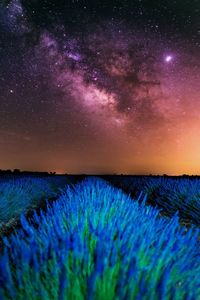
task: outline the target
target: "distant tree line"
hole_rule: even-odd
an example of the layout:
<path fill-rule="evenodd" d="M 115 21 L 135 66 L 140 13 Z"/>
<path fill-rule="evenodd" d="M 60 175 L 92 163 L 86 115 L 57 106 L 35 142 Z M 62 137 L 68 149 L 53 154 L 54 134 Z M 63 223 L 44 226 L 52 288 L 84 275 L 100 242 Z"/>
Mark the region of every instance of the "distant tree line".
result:
<path fill-rule="evenodd" d="M 26 171 L 21 171 L 20 169 L 16 169 L 10 170 L 11 169 L 4 170 L 0 169 L 0 175 L 19 175 L 17 174 L 24 175 L 38 175 L 43 176 L 52 175 L 56 175 L 56 172 L 42 172 Z"/>
<path fill-rule="evenodd" d="M 190 175 L 186 174 L 180 175 L 171 175 L 165 174 L 161 175 L 149 174 L 124 174 L 119 174 L 115 173 L 111 174 L 98 174 L 100 175 L 94 174 L 83 174 L 85 173 L 79 174 L 74 174 L 64 173 L 61 175 L 72 176 L 79 176 L 85 178 L 83 177 L 92 176 L 99 176 L 105 179 L 113 176 L 135 177 L 150 177 L 157 178 L 161 177 L 174 178 L 186 178 L 195 179 L 200 177 L 199 175 Z M 17 169 L 9 170 L 11 169 L 4 170 L 0 169 L 0 176 L 3 175 L 19 175 L 38 176 L 46 176 L 57 175 L 55 171 L 53 172 L 49 172 L 29 171 L 23 171 L 19 169 L 15 168 Z"/>

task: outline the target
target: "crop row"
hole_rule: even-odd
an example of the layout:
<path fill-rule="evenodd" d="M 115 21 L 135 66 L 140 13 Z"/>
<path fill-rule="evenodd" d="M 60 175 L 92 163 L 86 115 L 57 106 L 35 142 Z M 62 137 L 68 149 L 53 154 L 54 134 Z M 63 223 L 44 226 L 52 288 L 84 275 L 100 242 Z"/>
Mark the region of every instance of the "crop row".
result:
<path fill-rule="evenodd" d="M 65 177 L 61 177 L 51 176 L 53 177 L 40 178 L 28 177 L 15 179 L 5 180 L 0 182 L 0 225 L 4 224 L 17 216 L 31 208 L 33 208 L 39 205 L 41 201 L 55 196 L 59 188 L 71 182 Z"/>
<path fill-rule="evenodd" d="M 149 202 L 159 206 L 167 213 L 171 216 L 178 212 L 181 219 L 186 222 L 192 223 L 199 226 L 200 224 L 200 179 L 193 179 L 167 178 L 162 177 L 156 178 L 146 176 L 142 177 L 120 176 L 113 176 L 109 177 L 109 181 L 131 194 L 137 196 L 142 192 L 147 195 Z"/>

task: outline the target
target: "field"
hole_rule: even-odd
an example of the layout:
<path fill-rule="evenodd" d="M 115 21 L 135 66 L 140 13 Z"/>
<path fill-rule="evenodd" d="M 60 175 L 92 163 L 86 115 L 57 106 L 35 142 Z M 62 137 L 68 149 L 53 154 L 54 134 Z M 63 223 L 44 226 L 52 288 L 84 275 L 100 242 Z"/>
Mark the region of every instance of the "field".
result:
<path fill-rule="evenodd" d="M 196 300 L 200 299 L 200 233 L 199 229 L 200 221 L 200 178 L 179 178 L 123 176 L 108 176 L 100 177 L 88 176 L 77 178 L 73 176 L 59 176 L 55 175 L 31 177 L 19 175 L 13 178 L 5 177 L 0 178 L 0 235 L 1 239 L 0 268 L 0 299 L 47 300 L 81 299 L 96 300 L 117 300 L 125 299 L 165 300 L 178 299 Z"/>

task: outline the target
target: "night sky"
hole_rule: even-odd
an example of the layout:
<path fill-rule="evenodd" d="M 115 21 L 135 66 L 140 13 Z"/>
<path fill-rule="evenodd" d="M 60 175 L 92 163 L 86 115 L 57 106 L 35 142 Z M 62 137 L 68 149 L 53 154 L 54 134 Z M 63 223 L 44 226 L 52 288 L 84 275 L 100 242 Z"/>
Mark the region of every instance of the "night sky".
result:
<path fill-rule="evenodd" d="M 129 0 L 76 0 L 42 0 L 18 0 L 6 1 L 0 0 L 0 169 L 13 169 L 75 173 L 174 174 L 200 174 L 200 0 Z"/>

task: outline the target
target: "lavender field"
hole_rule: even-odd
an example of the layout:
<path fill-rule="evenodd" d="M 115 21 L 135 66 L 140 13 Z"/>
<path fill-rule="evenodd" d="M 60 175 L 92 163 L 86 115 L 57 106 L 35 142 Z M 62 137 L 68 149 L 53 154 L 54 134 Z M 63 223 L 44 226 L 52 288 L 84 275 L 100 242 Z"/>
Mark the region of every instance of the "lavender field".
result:
<path fill-rule="evenodd" d="M 200 284 L 199 280 L 200 266 L 200 251 L 198 222 L 199 206 L 199 180 L 189 181 L 184 179 L 152 178 L 134 178 L 110 177 L 106 180 L 101 178 L 90 176 L 76 182 L 72 177 L 62 176 L 58 178 L 52 176 L 48 178 L 20 178 L 13 180 L 2 180 L 1 184 L 0 213 L 2 226 L 12 218 L 18 219 L 18 226 L 13 226 L 9 232 L 3 231 L 1 235 L 2 240 L 0 260 L 0 299 L 114 299 L 200 299 Z M 190 221 L 190 227 L 185 227 L 180 221 L 180 215 L 185 217 L 186 213 Z M 159 206 L 151 205 L 148 201 L 148 197 L 153 198 Z M 43 200 L 46 204 L 45 208 L 39 206 Z M 125 190 L 133 192 L 128 194 Z M 31 206 L 31 214 L 28 214 Z"/>

